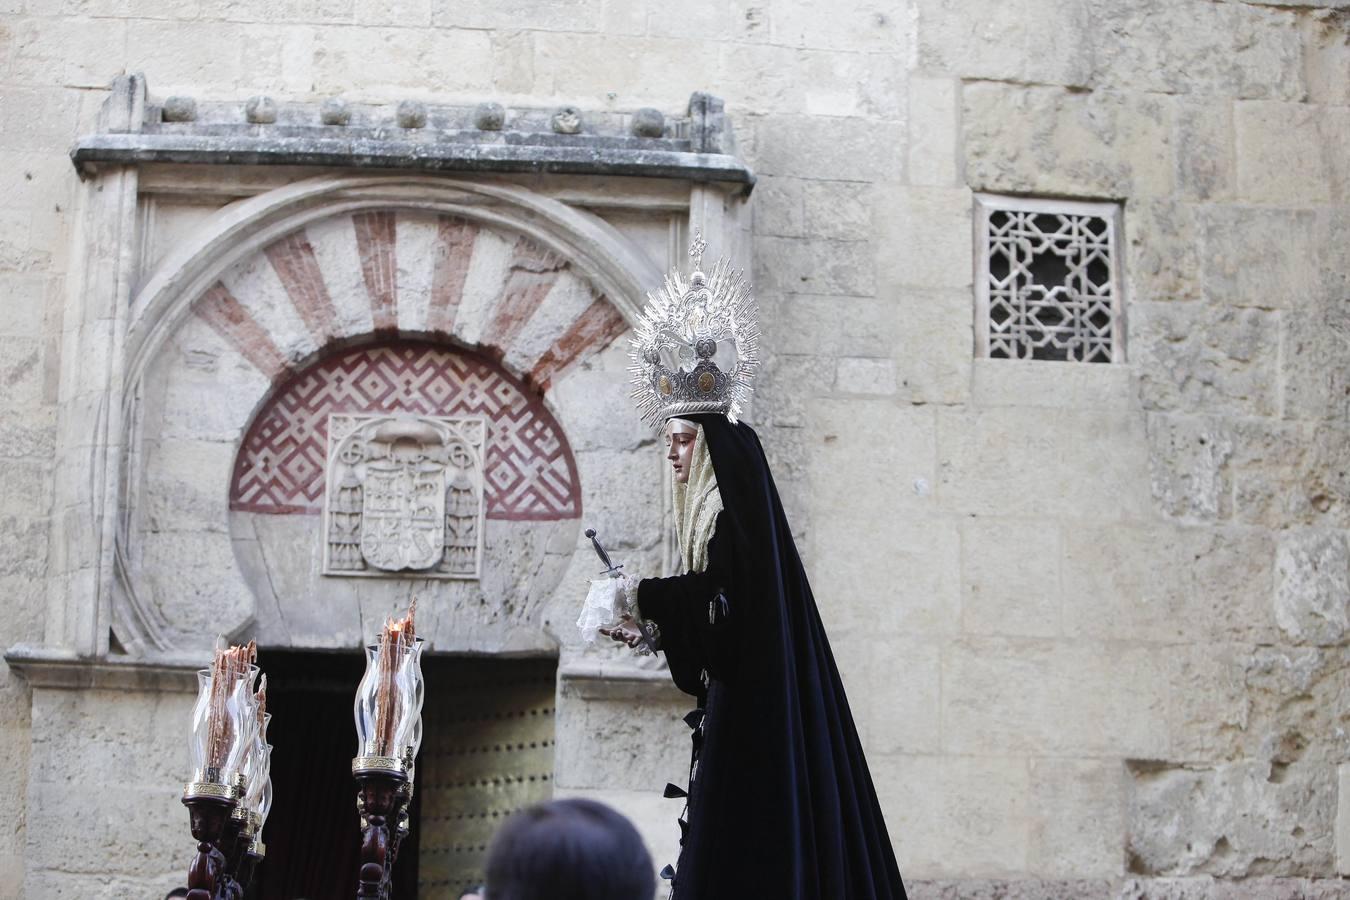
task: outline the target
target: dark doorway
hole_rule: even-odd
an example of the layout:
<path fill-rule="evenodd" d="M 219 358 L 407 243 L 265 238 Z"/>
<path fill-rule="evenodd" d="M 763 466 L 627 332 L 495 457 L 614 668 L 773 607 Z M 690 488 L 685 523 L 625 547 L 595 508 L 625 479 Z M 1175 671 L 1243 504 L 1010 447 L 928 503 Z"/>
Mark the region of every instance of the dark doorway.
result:
<path fill-rule="evenodd" d="M 274 714 L 268 735 L 273 747 L 271 775 L 275 800 L 263 836 L 268 852 L 255 881 L 257 900 L 324 900 L 356 896 L 360 833 L 351 763 L 356 747 L 353 705 L 356 689 L 364 672 L 364 656 L 357 653 L 316 653 L 264 650 L 259 653 L 259 664 L 268 679 L 268 710 Z M 412 839 L 403 842 L 395 870 L 393 900 L 417 900 L 418 850 L 414 826 Z M 419 802 L 415 795 L 411 816 L 417 822 Z"/>
<path fill-rule="evenodd" d="M 417 786 L 411 810 L 412 832 L 399 851 L 392 900 L 457 897 L 457 891 L 482 880 L 482 860 L 493 831 L 513 810 L 551 797 L 554 744 L 554 696 L 557 660 L 430 656 L 422 659 L 426 688 L 423 712 L 424 737 L 417 764 Z M 268 678 L 274 804 L 263 837 L 268 849 L 251 894 L 258 900 L 322 900 L 355 896 L 359 846 L 359 827 L 350 764 L 356 748 L 352 708 L 356 688 L 364 671 L 364 657 L 358 654 L 262 650 L 258 662 Z"/>

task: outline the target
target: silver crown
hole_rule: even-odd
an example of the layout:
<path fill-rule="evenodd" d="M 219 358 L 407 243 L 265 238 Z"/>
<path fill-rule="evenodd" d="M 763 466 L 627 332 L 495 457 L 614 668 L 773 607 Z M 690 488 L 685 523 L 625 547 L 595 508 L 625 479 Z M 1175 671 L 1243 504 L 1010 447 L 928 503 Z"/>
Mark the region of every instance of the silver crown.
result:
<path fill-rule="evenodd" d="M 749 398 L 752 380 L 759 364 L 758 311 L 750 289 L 739 270 L 733 270 L 726 258 L 719 259 L 709 276 L 700 271 L 706 242 L 696 233 L 690 251 L 694 266 L 687 282 L 677 268 L 668 273 L 661 290 L 648 295 L 648 302 L 635 329 L 631 353 L 634 393 L 642 419 L 657 428 L 669 417 L 699 413 L 723 413 L 734 423 Z"/>

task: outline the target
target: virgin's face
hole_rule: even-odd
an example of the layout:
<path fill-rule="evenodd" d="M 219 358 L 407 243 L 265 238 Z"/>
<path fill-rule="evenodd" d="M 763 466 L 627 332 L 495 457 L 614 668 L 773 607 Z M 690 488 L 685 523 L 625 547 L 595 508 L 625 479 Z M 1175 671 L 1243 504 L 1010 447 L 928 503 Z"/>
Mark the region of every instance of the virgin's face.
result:
<path fill-rule="evenodd" d="M 672 465 L 676 482 L 682 484 L 688 483 L 691 462 L 698 428 L 694 423 L 675 418 L 668 421 L 666 426 L 665 437 L 667 451 L 666 456 Z"/>

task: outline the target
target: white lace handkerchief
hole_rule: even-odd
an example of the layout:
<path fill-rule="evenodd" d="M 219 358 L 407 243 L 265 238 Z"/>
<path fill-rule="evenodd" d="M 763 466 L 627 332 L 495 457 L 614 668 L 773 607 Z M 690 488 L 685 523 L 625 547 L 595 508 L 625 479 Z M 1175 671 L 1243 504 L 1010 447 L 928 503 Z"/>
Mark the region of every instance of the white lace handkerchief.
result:
<path fill-rule="evenodd" d="M 622 617 L 630 611 L 623 578 L 603 577 L 591 580 L 590 587 L 583 609 L 576 623 L 583 639 L 589 643 L 595 642 L 598 628 L 616 625 Z"/>

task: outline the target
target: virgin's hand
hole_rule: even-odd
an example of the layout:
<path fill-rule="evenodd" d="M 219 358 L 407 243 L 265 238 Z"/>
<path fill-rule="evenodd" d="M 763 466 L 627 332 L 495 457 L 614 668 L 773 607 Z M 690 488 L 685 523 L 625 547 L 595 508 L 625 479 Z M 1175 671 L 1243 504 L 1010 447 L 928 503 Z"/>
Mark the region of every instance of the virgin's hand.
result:
<path fill-rule="evenodd" d="M 598 628 L 599 633 L 609 637 L 613 640 L 627 644 L 631 648 L 635 649 L 643 644 L 643 636 L 634 619 L 628 615 L 624 615 L 616 626 Z"/>

